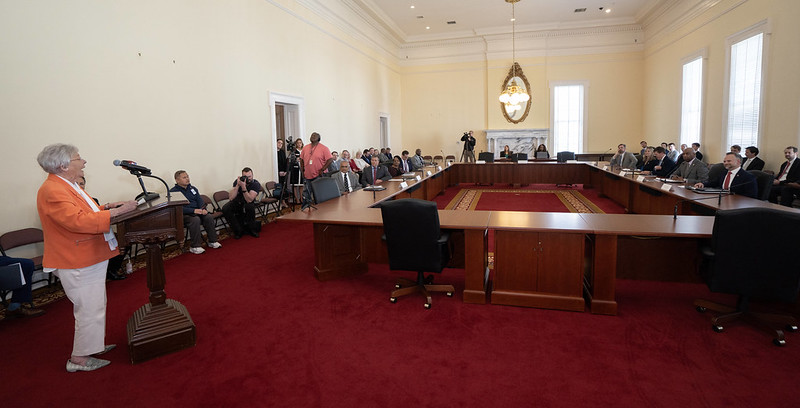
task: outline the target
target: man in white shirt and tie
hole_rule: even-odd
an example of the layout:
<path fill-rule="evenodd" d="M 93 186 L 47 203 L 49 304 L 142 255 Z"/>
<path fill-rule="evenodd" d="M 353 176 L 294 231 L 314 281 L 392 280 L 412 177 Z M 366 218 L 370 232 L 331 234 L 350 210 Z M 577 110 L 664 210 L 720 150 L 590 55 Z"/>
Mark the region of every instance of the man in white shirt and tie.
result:
<path fill-rule="evenodd" d="M 765 163 L 762 159 L 758 158 L 759 150 L 756 146 L 748 146 L 745 150 L 745 155 L 746 159 L 743 161 L 742 168 L 746 170 L 763 170 Z"/>
<path fill-rule="evenodd" d="M 769 202 L 778 203 L 787 207 L 791 207 L 796 194 L 800 193 L 800 163 L 796 163 L 798 147 L 790 146 L 784 150 L 784 154 L 787 161 L 782 164 L 778 173 L 773 181 L 773 186 L 770 195 Z"/>
<path fill-rule="evenodd" d="M 350 165 L 348 161 L 342 160 L 339 165 L 339 170 L 331 175 L 336 181 L 341 194 L 343 195 L 361 188 L 358 177 L 354 172 L 350 171 Z"/>
<path fill-rule="evenodd" d="M 401 156 L 401 160 L 400 167 L 403 171 L 403 173 L 407 173 L 411 172 L 416 171 L 416 169 L 412 163 L 409 156 L 409 152 L 407 150 L 403 150 Z"/>
<path fill-rule="evenodd" d="M 758 188 L 755 177 L 740 167 L 741 157 L 738 153 L 728 152 L 723 160 L 723 164 L 727 172 L 720 178 L 716 180 L 710 180 L 706 183 L 698 182 L 693 187 L 700 188 L 708 187 L 713 188 L 722 188 L 722 189 L 738 195 L 742 195 L 753 198 L 757 198 L 758 192 Z"/>

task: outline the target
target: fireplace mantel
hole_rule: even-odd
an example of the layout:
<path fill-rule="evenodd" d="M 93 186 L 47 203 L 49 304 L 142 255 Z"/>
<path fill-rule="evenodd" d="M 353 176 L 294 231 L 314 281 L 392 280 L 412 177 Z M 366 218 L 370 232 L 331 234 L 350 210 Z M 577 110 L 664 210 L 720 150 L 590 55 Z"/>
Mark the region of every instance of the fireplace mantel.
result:
<path fill-rule="evenodd" d="M 533 152 L 541 143 L 548 147 L 549 129 L 506 129 L 504 130 L 486 130 L 488 150 L 495 154 L 496 158 L 504 149 L 507 144 L 511 150 L 516 153 L 526 153 L 529 157 L 533 157 Z"/>

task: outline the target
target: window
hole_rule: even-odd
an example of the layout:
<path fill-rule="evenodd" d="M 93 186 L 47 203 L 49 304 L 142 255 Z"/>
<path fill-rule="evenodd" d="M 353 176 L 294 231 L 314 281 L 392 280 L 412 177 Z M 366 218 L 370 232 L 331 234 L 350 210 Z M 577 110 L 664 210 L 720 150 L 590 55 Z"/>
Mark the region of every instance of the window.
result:
<path fill-rule="evenodd" d="M 551 86 L 551 124 L 554 152 L 566 151 L 583 152 L 583 143 L 586 131 L 586 95 L 588 84 L 584 82 L 553 82 Z"/>
<path fill-rule="evenodd" d="M 727 126 L 727 136 L 728 146 L 735 144 L 742 146 L 758 145 L 761 125 L 761 108 L 764 57 L 767 43 L 767 23 L 764 21 L 728 39 L 728 84 L 725 103 Z"/>
<path fill-rule="evenodd" d="M 695 142 L 701 143 L 702 125 L 703 121 L 702 108 L 704 79 L 703 75 L 704 55 L 695 55 L 688 58 L 683 65 L 682 84 L 681 115 L 681 124 L 680 143 L 689 146 Z"/>

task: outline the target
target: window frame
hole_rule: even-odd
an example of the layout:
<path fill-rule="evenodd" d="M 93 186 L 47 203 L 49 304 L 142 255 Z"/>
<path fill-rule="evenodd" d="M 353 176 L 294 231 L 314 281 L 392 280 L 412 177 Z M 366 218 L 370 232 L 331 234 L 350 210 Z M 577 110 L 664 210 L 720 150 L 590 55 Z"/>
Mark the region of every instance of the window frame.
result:
<path fill-rule="evenodd" d="M 765 19 L 726 38 L 725 42 L 726 48 L 725 73 L 725 80 L 723 88 L 723 129 L 725 136 L 726 144 L 722 146 L 723 154 L 726 152 L 729 146 L 740 143 L 732 141 L 729 126 L 730 120 L 729 116 L 730 104 L 731 74 L 731 57 L 733 45 L 762 33 L 760 79 L 758 118 L 758 125 L 756 131 L 756 139 L 753 143 L 754 146 L 759 146 L 762 139 L 765 118 L 764 116 L 765 112 L 764 103 L 766 96 L 766 74 L 768 70 L 768 60 L 769 40 L 771 32 L 771 25 L 769 19 Z"/>
<path fill-rule="evenodd" d="M 574 80 L 570 81 L 549 81 L 550 97 L 550 123 L 551 143 L 550 150 L 557 154 L 556 144 L 555 125 L 556 121 L 555 114 L 555 100 L 556 94 L 555 90 L 557 87 L 570 86 L 581 86 L 583 93 L 581 120 L 581 136 L 578 142 L 578 149 L 575 149 L 575 153 L 582 153 L 586 143 L 588 127 L 588 108 L 589 90 L 590 84 L 588 80 Z"/>
<path fill-rule="evenodd" d="M 680 65 L 681 73 L 681 86 L 679 119 L 680 127 L 679 144 L 685 144 L 688 146 L 695 142 L 703 144 L 704 134 L 706 98 L 707 93 L 708 49 L 704 48 L 692 53 L 683 58 Z M 684 124 L 685 120 L 684 113 L 684 92 L 685 82 L 684 69 L 687 64 L 694 62 L 701 59 L 700 88 L 699 127 L 697 140 L 691 140 L 685 139 L 684 130 Z"/>

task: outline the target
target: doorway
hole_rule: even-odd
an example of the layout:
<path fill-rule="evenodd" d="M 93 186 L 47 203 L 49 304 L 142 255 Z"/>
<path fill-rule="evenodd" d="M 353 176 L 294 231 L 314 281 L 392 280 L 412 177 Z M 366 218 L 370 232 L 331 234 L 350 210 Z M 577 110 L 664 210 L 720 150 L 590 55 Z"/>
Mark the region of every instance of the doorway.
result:
<path fill-rule="evenodd" d="M 270 110 L 271 114 L 272 132 L 268 145 L 271 150 L 273 176 L 272 180 L 279 180 L 277 153 L 277 140 L 284 140 L 284 149 L 288 149 L 290 144 L 294 142 L 298 137 L 302 138 L 304 134 L 304 99 L 300 97 L 278 93 L 270 92 L 269 97 Z"/>

